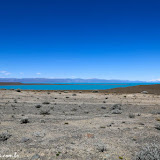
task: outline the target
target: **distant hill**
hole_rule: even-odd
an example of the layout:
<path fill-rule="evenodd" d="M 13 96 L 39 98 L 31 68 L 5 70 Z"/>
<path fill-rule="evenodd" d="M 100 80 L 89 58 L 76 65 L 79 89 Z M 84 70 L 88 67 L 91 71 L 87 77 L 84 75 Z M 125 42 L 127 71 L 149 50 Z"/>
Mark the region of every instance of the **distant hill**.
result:
<path fill-rule="evenodd" d="M 38 78 L 21 78 L 23 79 L 17 78 L 0 78 L 0 82 L 17 82 L 26 83 L 24 82 L 29 83 L 148 83 L 144 81 L 137 81 L 121 80 L 114 80 L 113 78 L 113 80 L 97 79 L 79 79 L 81 78 L 72 79 L 68 78 L 64 79 L 60 78 L 56 79 Z"/>

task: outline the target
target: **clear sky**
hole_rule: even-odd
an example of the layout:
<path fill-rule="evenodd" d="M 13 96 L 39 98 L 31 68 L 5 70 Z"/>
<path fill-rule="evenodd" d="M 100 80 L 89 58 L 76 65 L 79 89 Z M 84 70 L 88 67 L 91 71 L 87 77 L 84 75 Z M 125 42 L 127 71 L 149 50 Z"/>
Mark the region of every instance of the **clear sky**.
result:
<path fill-rule="evenodd" d="M 160 79 L 160 0 L 0 0 L 0 77 L 9 77 L 20 78 L 24 77 L 67 78 L 93 78 L 114 79 L 145 80 Z"/>

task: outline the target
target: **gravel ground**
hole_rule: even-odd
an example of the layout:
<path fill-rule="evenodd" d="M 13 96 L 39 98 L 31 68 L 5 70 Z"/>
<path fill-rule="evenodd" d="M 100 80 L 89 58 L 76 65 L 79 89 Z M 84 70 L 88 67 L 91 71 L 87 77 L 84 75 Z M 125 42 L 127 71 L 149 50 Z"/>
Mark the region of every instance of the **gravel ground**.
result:
<path fill-rule="evenodd" d="M 160 130 L 155 126 L 160 125 L 160 95 L 136 93 L 128 94 L 94 93 L 90 93 L 75 91 L 74 93 L 70 92 L 54 91 L 32 91 L 0 90 L 0 155 L 1 159 L 12 159 L 1 157 L 7 155 L 12 155 L 16 154 L 16 159 L 25 160 L 77 160 L 120 160 L 118 159 L 132 160 L 138 150 L 147 143 L 160 143 Z"/>

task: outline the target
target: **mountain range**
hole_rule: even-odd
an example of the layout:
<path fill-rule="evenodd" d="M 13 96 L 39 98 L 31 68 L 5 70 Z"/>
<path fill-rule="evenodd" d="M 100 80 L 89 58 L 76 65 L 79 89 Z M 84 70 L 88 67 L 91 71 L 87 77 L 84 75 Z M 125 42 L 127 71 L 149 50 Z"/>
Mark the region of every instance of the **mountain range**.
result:
<path fill-rule="evenodd" d="M 123 80 L 119 80 L 111 79 L 113 80 L 99 79 L 94 78 L 92 79 L 85 79 L 77 78 L 73 79 L 69 78 L 55 78 L 51 79 L 45 78 L 0 78 L 0 82 L 14 82 L 29 83 L 148 83 L 145 81 L 137 81 L 139 80 L 135 81 Z"/>

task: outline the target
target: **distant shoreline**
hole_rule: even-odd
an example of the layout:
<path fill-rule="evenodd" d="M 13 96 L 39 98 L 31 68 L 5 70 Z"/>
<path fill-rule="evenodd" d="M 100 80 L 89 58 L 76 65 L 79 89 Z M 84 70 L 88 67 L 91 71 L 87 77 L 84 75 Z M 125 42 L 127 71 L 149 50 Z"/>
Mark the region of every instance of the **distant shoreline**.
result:
<path fill-rule="evenodd" d="M 13 82 L 0 82 L 0 86 L 4 86 L 17 85 L 15 86 L 20 85 L 128 85 L 126 84 L 118 84 L 120 83 L 114 84 L 99 84 L 101 83 L 93 84 L 89 83 L 85 84 L 87 83 L 83 84 L 75 84 L 77 83 L 73 84 L 67 84 L 69 83 L 61 84 L 56 84 L 42 83 L 27 83 Z"/>
<path fill-rule="evenodd" d="M 116 94 L 128 94 L 141 93 L 143 91 L 147 91 L 149 95 L 150 94 L 155 94 L 160 95 L 160 84 L 153 84 L 149 85 L 141 85 L 125 87 L 120 87 L 109 89 L 103 89 L 105 90 L 100 89 L 96 89 L 97 92 L 94 93 Z M 0 82 L 0 86 L 4 86 L 19 85 L 118 85 L 116 84 L 33 84 L 25 83 L 25 84 L 17 82 Z M 27 89 L 23 90 L 22 88 L 23 91 L 44 92 L 62 92 L 67 91 L 69 93 L 91 93 L 95 90 L 41 90 Z M 126 85 L 124 84 L 118 84 L 121 85 Z"/>

